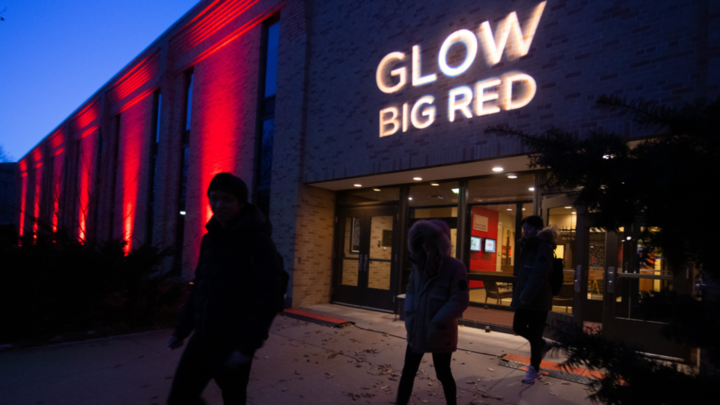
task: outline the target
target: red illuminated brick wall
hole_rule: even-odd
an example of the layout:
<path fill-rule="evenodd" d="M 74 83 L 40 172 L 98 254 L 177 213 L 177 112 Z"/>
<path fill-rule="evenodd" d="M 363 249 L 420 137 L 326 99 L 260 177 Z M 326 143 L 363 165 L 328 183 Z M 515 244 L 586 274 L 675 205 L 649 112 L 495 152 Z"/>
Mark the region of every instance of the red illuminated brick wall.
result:
<path fill-rule="evenodd" d="M 145 213 L 145 206 L 147 199 L 147 189 L 149 170 L 149 144 L 152 133 L 153 96 L 148 94 L 131 107 L 121 113 L 120 132 L 118 152 L 118 165 L 115 196 L 116 209 L 115 214 L 114 237 L 121 237 L 127 242 L 126 249 L 136 248 L 144 243 Z"/>

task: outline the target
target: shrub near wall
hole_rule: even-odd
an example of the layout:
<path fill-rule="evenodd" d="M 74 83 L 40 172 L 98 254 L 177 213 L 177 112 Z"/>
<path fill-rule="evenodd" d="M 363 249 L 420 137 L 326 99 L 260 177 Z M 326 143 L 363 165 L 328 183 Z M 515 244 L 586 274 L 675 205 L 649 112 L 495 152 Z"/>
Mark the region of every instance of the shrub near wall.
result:
<path fill-rule="evenodd" d="M 170 326 L 186 294 L 185 286 L 166 277 L 154 275 L 156 268 L 170 252 L 149 246 L 143 246 L 124 255 L 122 241 L 114 241 L 96 246 L 86 245 L 58 233 L 45 239 L 40 238 L 34 243 L 29 239 L 21 246 L 0 246 L 0 344 L 24 345 L 118 334 Z"/>

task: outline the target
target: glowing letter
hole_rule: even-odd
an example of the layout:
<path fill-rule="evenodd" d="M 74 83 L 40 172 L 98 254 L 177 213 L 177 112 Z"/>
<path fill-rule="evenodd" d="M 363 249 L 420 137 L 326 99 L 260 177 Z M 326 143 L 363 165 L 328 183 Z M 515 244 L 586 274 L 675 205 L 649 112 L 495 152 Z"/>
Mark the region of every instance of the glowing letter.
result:
<path fill-rule="evenodd" d="M 499 89 L 499 104 L 503 109 L 508 110 L 517 109 L 525 106 L 532 100 L 536 92 L 536 82 L 532 77 L 526 74 L 517 72 L 509 72 L 501 76 L 502 83 Z M 526 82 L 525 91 L 524 91 L 517 95 L 517 99 L 513 101 L 513 82 L 520 82 L 522 81 Z"/>
<path fill-rule="evenodd" d="M 412 86 L 419 86 L 431 83 L 436 81 L 437 76 L 435 73 L 422 77 L 421 68 L 421 55 L 420 57 L 421 50 L 419 45 L 414 45 L 412 51 Z"/>
<path fill-rule="evenodd" d="M 475 112 L 476 116 L 480 116 L 499 112 L 500 108 L 496 104 L 491 107 L 485 107 L 484 102 L 498 99 L 498 93 L 496 92 L 485 94 L 483 90 L 497 86 L 501 84 L 501 80 L 497 78 L 490 78 L 476 83 L 475 88 Z"/>
<path fill-rule="evenodd" d="M 465 29 L 461 29 L 452 33 L 446 38 L 441 47 L 439 54 L 439 66 L 441 71 L 447 76 L 452 77 L 457 76 L 465 72 L 472 64 L 477 54 L 478 45 L 476 36 L 470 31 Z M 458 67 L 452 68 L 447 63 L 447 53 L 451 47 L 453 45 L 458 42 L 463 43 L 466 48 L 466 55 L 464 60 Z"/>
<path fill-rule="evenodd" d="M 397 107 L 389 107 L 380 111 L 380 137 L 390 136 L 397 132 L 400 127 L 398 120 L 399 111 Z M 392 125 L 392 130 L 385 130 L 386 125 Z M 389 119 L 385 119 L 385 114 L 391 114 L 391 117 Z"/>
<path fill-rule="evenodd" d="M 455 117 L 455 110 L 460 110 L 467 119 L 472 118 L 472 113 L 468 107 L 472 101 L 472 97 L 473 97 L 471 88 L 467 86 L 461 86 L 450 90 L 449 95 L 448 107 L 449 121 L 454 123 Z M 458 96 L 463 96 L 459 101 Z"/>
<path fill-rule="evenodd" d="M 483 47 L 487 63 L 491 66 L 499 63 L 510 34 L 513 36 L 513 40 L 508 48 L 508 59 L 514 59 L 526 55 L 528 52 L 546 3 L 544 0 L 535 9 L 526 23 L 526 32 L 524 35 L 515 12 L 511 12 L 503 21 L 498 24 L 494 38 L 491 30 L 489 21 L 486 21 L 481 24 L 478 35 Z M 518 49 L 517 53 L 512 52 L 514 47 Z"/>
<path fill-rule="evenodd" d="M 433 105 L 434 101 L 434 96 L 428 95 L 420 98 L 414 105 L 411 111 L 411 121 L 414 127 L 420 129 L 426 128 L 431 125 L 434 121 L 436 113 L 436 107 Z M 424 122 L 420 122 L 418 115 L 420 108 L 423 104 L 427 104 L 431 106 L 422 111 L 421 115 L 429 118 Z"/>
<path fill-rule="evenodd" d="M 384 81 L 388 69 L 392 66 L 391 62 L 397 60 L 401 61 L 405 59 L 405 54 L 401 52 L 392 52 L 384 57 L 380 63 L 376 72 L 376 82 L 380 90 L 386 93 L 392 93 L 401 89 L 406 83 L 406 68 L 404 67 L 398 68 L 390 71 L 390 76 L 399 76 L 399 82 L 394 86 L 387 86 Z"/>
<path fill-rule="evenodd" d="M 402 132 L 407 132 L 408 126 L 408 103 L 404 103 L 403 105 L 402 114 Z"/>

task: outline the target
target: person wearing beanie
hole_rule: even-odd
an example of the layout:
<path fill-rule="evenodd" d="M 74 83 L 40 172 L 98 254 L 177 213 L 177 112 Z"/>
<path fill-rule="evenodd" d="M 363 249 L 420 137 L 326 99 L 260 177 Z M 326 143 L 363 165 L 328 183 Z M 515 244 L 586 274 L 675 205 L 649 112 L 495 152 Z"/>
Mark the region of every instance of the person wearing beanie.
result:
<path fill-rule="evenodd" d="M 545 327 L 547 315 L 552 308 L 552 292 L 550 284 L 550 277 L 553 265 L 554 251 L 556 247 L 557 231 L 553 227 L 543 228 L 543 221 L 541 217 L 534 215 L 522 219 L 523 238 L 520 242 L 522 249 L 519 260 L 516 261 L 514 271 L 516 279 L 511 306 L 515 311 L 513 326 L 515 333 L 527 339 L 530 344 L 531 352 L 531 360 L 526 375 L 521 381 L 527 384 L 532 384 L 542 377 L 540 370 L 540 364 L 551 345 L 542 338 Z"/>
<path fill-rule="evenodd" d="M 413 264 L 406 292 L 405 307 L 405 321 L 408 343 L 405 355 L 405 360 L 398 389 L 396 404 L 405 405 L 409 401 L 418 369 L 425 353 L 432 353 L 433 362 L 437 377 L 442 385 L 447 405 L 455 405 L 457 389 L 451 370 L 452 353 L 457 350 L 458 334 L 458 319 L 469 305 L 469 293 L 466 266 L 451 256 L 450 228 L 443 220 L 419 220 L 409 229 L 408 246 L 411 254 L 410 259 Z"/>
<path fill-rule="evenodd" d="M 286 281 L 283 276 L 282 260 L 271 238 L 272 227 L 269 220 L 253 205 L 247 202 L 249 190 L 243 180 L 229 173 L 219 173 L 211 181 L 207 193 L 213 216 L 206 226 L 207 232 L 202 239 L 200 255 L 189 297 L 182 311 L 172 336 L 168 342 L 168 349 L 173 350 L 182 346 L 185 339 L 193 333 L 178 365 L 168 399 L 168 404 L 203 404 L 200 395 L 212 378 L 220 387 L 225 405 L 246 404 L 246 392 L 254 353 L 268 337 L 268 332 L 275 315 L 280 311 Z"/>

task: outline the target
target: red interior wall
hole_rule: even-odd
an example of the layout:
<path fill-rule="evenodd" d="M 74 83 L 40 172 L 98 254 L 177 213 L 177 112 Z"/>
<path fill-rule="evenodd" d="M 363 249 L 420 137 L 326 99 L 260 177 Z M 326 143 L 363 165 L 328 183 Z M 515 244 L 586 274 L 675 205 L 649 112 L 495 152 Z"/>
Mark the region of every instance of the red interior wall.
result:
<path fill-rule="evenodd" d="M 499 215 L 497 211 L 491 210 L 484 207 L 477 206 L 472 208 L 471 215 L 471 235 L 483 238 L 482 244 L 484 249 L 485 238 L 488 238 L 497 240 L 498 234 L 498 229 Z M 470 266 L 469 270 L 474 271 L 497 271 L 497 253 L 492 253 L 478 252 L 470 251 Z M 488 218 L 488 228 L 487 232 L 475 230 L 475 215 L 483 216 Z M 475 288 L 482 287 L 485 285 L 480 281 L 470 281 L 470 288 Z"/>

